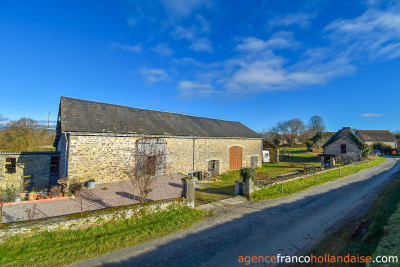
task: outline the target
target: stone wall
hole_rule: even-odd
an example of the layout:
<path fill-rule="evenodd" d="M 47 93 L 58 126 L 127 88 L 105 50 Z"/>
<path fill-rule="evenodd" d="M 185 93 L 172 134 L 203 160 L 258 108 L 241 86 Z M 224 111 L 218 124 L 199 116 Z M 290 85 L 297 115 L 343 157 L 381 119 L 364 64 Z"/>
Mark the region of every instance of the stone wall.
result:
<path fill-rule="evenodd" d="M 92 178 L 101 183 L 105 183 L 128 179 L 124 172 L 124 165 L 128 163 L 134 166 L 134 154 L 136 141 L 144 137 L 130 136 L 94 135 L 75 135 L 71 134 L 69 141 L 68 164 L 68 176 L 72 183 L 77 182 L 84 182 Z M 219 160 L 219 172 L 229 171 L 229 148 L 233 146 L 239 146 L 243 148 L 242 163 L 242 167 L 250 167 L 252 155 L 258 158 L 257 166 L 261 166 L 262 162 L 261 153 L 261 149 L 262 143 L 260 139 L 237 139 L 221 138 L 217 139 L 207 138 L 175 137 L 157 137 L 166 141 L 166 154 L 167 174 L 176 173 L 187 174 L 194 171 L 208 171 L 208 162 L 212 160 Z"/>
<path fill-rule="evenodd" d="M 27 235 L 39 232 L 59 230 L 73 230 L 86 228 L 98 224 L 99 222 L 103 222 L 121 219 L 139 218 L 144 215 L 158 212 L 163 210 L 180 207 L 186 205 L 186 200 L 181 198 L 179 199 L 173 199 L 150 202 L 143 204 L 135 204 L 95 211 L 85 212 L 81 218 L 81 214 L 68 215 L 60 217 L 23 222 L 20 222 L 8 224 L 4 224 L 0 231 L 0 243 L 5 241 L 6 239 L 15 235 L 22 234 Z"/>
<path fill-rule="evenodd" d="M 52 156 L 57 156 L 60 154 L 39 153 L 0 153 L 0 188 L 3 189 L 9 186 L 13 185 L 18 188 L 20 187 L 21 183 L 21 176 L 31 175 L 33 178 L 33 183 L 36 188 L 41 187 L 48 188 L 50 179 L 50 161 Z M 7 158 L 16 158 L 16 172 L 12 174 L 6 173 L 5 165 Z"/>
<path fill-rule="evenodd" d="M 343 138 L 331 144 L 327 147 L 324 150 L 324 154 L 332 154 L 341 155 L 341 146 L 342 144 L 346 145 L 346 153 L 350 153 L 352 152 L 356 154 L 358 156 L 360 152 L 360 150 L 358 146 L 353 142 L 345 138 Z"/>

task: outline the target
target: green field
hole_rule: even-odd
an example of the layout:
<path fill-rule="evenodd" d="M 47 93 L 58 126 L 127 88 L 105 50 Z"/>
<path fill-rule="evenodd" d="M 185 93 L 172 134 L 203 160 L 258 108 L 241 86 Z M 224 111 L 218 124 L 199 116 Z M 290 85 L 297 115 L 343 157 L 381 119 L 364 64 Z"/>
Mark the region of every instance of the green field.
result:
<path fill-rule="evenodd" d="M 210 213 L 185 207 L 175 209 L 169 210 L 147 215 L 138 219 L 121 220 L 103 223 L 99 223 L 97 226 L 79 230 L 59 230 L 52 232 L 48 232 L 38 233 L 31 236 L 15 236 L 0 245 L 0 266 L 64 266 L 72 264 L 76 262 L 117 251 L 155 239 L 189 227 L 210 215 Z"/>
<path fill-rule="evenodd" d="M 250 197 L 251 200 L 265 200 L 279 198 L 285 196 L 292 195 L 318 185 L 323 184 L 330 181 L 336 180 L 355 173 L 359 171 L 370 167 L 375 166 L 385 161 L 386 159 L 382 157 L 378 157 L 370 162 L 357 165 L 357 167 L 353 166 L 342 167 L 341 171 L 341 175 L 339 175 L 339 170 L 334 170 L 319 174 L 318 177 L 314 176 L 309 177 L 300 179 L 293 181 L 281 184 L 275 184 L 257 191 L 251 194 Z"/>

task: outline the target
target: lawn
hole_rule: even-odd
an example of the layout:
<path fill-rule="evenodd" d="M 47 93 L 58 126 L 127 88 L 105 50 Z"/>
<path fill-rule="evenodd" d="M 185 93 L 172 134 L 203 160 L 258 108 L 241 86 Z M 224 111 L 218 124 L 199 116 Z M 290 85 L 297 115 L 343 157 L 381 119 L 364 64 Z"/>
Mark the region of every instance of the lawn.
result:
<path fill-rule="evenodd" d="M 98 226 L 79 230 L 59 230 L 52 232 L 37 233 L 32 236 L 15 236 L 0 245 L 0 266 L 63 266 L 68 265 L 112 252 L 117 251 L 155 239 L 189 227 L 201 220 L 210 215 L 210 213 L 185 207 L 169 210 L 147 215 L 139 219 L 121 220 L 99 224 Z"/>
<path fill-rule="evenodd" d="M 303 170 L 304 166 L 320 166 L 320 159 L 315 153 L 307 152 L 305 148 L 289 148 L 285 150 L 292 155 L 289 157 L 285 157 L 284 161 L 277 164 L 275 163 L 263 163 L 261 168 L 256 168 L 256 174 L 262 178 L 270 178 Z M 235 181 L 241 180 L 239 171 L 231 171 L 218 176 L 218 182 L 211 182 L 207 184 L 202 184 L 196 188 L 196 197 L 195 201 L 196 205 L 200 205 L 221 200 L 235 196 Z"/>
<path fill-rule="evenodd" d="M 294 181 L 281 184 L 275 184 L 269 187 L 266 187 L 251 194 L 250 197 L 251 200 L 265 200 L 279 198 L 285 196 L 292 195 L 310 188 L 324 183 L 342 178 L 345 176 L 353 174 L 359 171 L 370 167 L 375 166 L 385 161 L 386 159 L 382 157 L 378 157 L 370 162 L 357 165 L 357 167 L 353 166 L 342 167 L 341 171 L 341 175 L 339 175 L 339 170 L 334 170 L 323 173 L 318 175 L 318 178 L 315 176 L 299 179 Z"/>
<path fill-rule="evenodd" d="M 342 255 L 355 255 L 372 256 L 372 261 L 377 256 L 399 256 L 400 242 L 399 244 L 400 236 L 400 174 L 379 194 L 373 205 L 366 215 L 357 220 L 348 222 L 313 248 L 308 254 L 319 255 L 329 254 L 337 256 Z M 394 266 L 397 264 L 377 264 L 372 263 L 368 266 Z M 338 266 L 338 264 L 324 264 L 320 266 Z M 353 264 L 350 266 L 366 266 L 363 264 Z"/>

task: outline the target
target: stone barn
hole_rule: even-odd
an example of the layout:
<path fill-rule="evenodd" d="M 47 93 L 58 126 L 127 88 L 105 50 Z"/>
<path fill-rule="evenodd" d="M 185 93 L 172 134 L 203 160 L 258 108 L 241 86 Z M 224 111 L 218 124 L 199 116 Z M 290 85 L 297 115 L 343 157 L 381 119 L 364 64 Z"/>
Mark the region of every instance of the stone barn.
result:
<path fill-rule="evenodd" d="M 203 171 L 209 174 L 216 174 L 245 167 L 261 167 L 262 138 L 255 132 L 239 122 L 192 116 L 175 113 L 150 110 L 83 100 L 65 97 L 61 97 L 58 118 L 56 139 L 53 144 L 60 153 L 59 172 L 61 177 L 67 177 L 73 182 L 83 182 L 93 178 L 99 183 L 105 183 L 128 179 L 121 170 L 125 164 L 135 164 L 140 161 L 156 162 L 162 164 L 153 172 L 158 175 L 178 173 L 186 174 L 198 171 Z"/>
<path fill-rule="evenodd" d="M 337 132 L 322 146 L 323 150 L 323 154 L 320 154 L 321 160 L 321 164 L 324 166 L 331 167 L 335 166 L 337 160 L 339 156 L 344 156 L 354 154 L 358 161 L 360 158 L 361 147 L 360 143 L 362 142 L 356 135 L 351 132 L 350 127 L 344 127 Z"/>

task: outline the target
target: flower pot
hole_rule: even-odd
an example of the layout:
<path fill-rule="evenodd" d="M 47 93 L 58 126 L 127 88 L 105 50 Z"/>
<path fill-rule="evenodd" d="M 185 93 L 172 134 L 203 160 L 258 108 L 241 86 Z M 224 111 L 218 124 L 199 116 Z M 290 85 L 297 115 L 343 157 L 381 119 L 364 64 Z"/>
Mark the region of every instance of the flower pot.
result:
<path fill-rule="evenodd" d="M 22 200 L 23 199 L 19 196 L 17 196 L 14 198 L 14 202 L 21 202 Z"/>
<path fill-rule="evenodd" d="M 50 199 L 51 197 L 50 196 L 46 196 L 45 199 Z"/>
<path fill-rule="evenodd" d="M 19 193 L 18 195 L 23 199 L 25 199 L 27 197 L 27 193 Z"/>
<path fill-rule="evenodd" d="M 28 201 L 35 200 L 36 200 L 37 196 L 36 192 L 32 192 L 28 194 Z"/>
<path fill-rule="evenodd" d="M 89 189 L 91 189 L 95 188 L 95 181 L 88 181 L 87 184 L 87 188 Z"/>
<path fill-rule="evenodd" d="M 63 197 L 63 193 L 61 192 L 59 192 L 58 195 L 59 197 Z"/>

